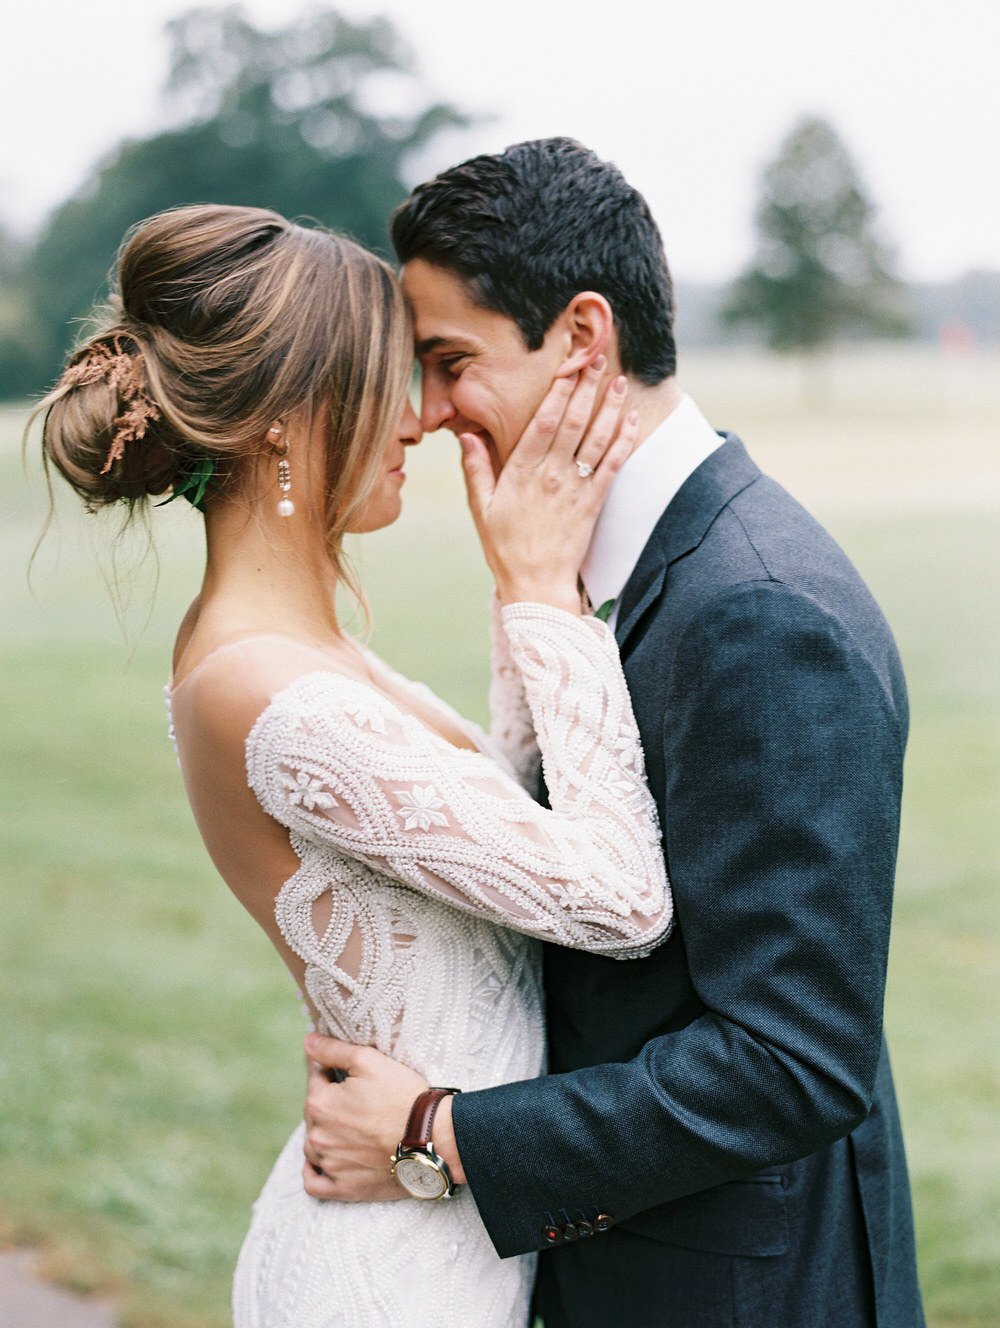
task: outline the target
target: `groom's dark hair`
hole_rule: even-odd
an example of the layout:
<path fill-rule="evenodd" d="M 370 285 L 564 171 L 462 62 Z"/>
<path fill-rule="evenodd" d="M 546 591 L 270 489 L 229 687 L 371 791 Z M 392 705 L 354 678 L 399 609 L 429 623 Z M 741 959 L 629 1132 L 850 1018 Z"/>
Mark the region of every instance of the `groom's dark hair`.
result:
<path fill-rule="evenodd" d="M 660 235 L 646 202 L 614 166 L 570 138 L 549 138 L 515 144 L 499 155 L 481 155 L 448 170 L 414 190 L 392 217 L 392 240 L 401 264 L 419 258 L 459 275 L 476 304 L 511 318 L 520 328 L 529 350 L 537 350 L 556 318 L 577 293 L 590 289 L 604 295 L 613 310 L 623 371 L 652 386 L 676 372 L 673 290 Z"/>

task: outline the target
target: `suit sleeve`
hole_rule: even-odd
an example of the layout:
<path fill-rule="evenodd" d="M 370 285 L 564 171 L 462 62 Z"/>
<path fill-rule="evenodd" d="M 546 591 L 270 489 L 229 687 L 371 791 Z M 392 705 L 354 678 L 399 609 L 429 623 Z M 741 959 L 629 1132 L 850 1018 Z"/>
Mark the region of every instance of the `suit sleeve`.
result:
<path fill-rule="evenodd" d="M 870 1110 L 879 1055 L 906 722 L 871 660 L 838 620 L 808 596 L 772 581 L 727 588 L 685 630 L 664 683 L 665 794 L 661 811 L 678 923 L 686 944 L 692 983 L 706 1011 L 685 1028 L 650 1040 L 635 1059 L 463 1095 L 454 1101 L 455 1129 L 462 1161 L 484 1223 L 503 1257 L 542 1247 L 546 1212 L 602 1209 L 618 1221 L 671 1200 L 811 1153 L 856 1128 Z"/>

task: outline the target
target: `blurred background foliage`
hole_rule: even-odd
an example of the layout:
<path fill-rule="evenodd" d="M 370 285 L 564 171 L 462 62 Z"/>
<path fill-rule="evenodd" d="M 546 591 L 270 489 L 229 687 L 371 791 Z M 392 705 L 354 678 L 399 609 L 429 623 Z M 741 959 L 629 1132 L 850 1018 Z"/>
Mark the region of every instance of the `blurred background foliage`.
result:
<path fill-rule="evenodd" d="M 763 171 L 756 213 L 758 250 L 750 266 L 734 283 L 721 312 L 723 322 L 736 326 L 750 324 L 760 328 L 769 347 L 776 350 L 815 350 L 831 343 L 838 335 L 906 336 L 914 330 L 906 290 L 893 269 L 893 256 L 876 231 L 874 203 L 867 196 L 851 156 L 832 125 L 819 117 L 805 117 L 784 140 L 774 161 Z"/>
<path fill-rule="evenodd" d="M 391 24 L 383 18 L 354 23 L 329 9 L 311 10 L 278 31 L 259 29 L 236 7 L 194 9 L 166 25 L 172 58 L 162 106 L 169 128 L 150 137 L 123 142 L 99 163 L 79 191 L 52 214 L 34 243 L 20 248 L 2 235 L 0 318 L 0 398 L 16 398 L 43 389 L 59 370 L 78 323 L 105 294 L 108 272 L 124 233 L 136 222 L 165 208 L 196 202 L 267 206 L 291 217 L 310 216 L 385 254 L 388 216 L 405 195 L 404 164 L 444 129 L 467 126 L 471 119 L 450 103 L 434 100 L 420 84 L 409 49 Z"/>
<path fill-rule="evenodd" d="M 421 156 L 442 132 L 470 127 L 474 119 L 462 108 L 434 96 L 419 77 L 413 53 L 389 20 L 378 18 L 354 22 L 328 7 L 311 8 L 278 30 L 257 27 L 238 5 L 194 8 L 166 25 L 171 60 L 161 102 L 163 129 L 147 137 L 124 140 L 99 161 L 76 192 L 50 215 L 37 234 L 21 241 L 0 224 L 0 400 L 18 400 L 46 390 L 92 307 L 103 300 L 116 251 L 129 226 L 166 207 L 209 201 L 270 206 L 291 217 L 313 217 L 386 254 L 388 216 L 416 180 Z M 839 340 L 908 335 L 962 349 L 1000 341 L 1000 272 L 972 271 L 952 282 L 904 284 L 896 274 L 891 246 L 879 230 L 874 203 L 834 125 L 808 116 L 792 128 L 761 177 L 756 219 L 758 250 L 746 271 L 731 285 L 677 282 L 680 340 L 685 347 L 758 343 L 780 350 L 816 352 Z"/>

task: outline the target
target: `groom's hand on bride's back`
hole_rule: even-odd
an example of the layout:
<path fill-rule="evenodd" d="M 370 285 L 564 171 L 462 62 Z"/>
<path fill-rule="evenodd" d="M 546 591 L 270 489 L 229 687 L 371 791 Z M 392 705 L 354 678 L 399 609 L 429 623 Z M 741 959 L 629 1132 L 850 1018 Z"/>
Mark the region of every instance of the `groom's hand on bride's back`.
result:
<path fill-rule="evenodd" d="M 377 1202 L 407 1197 L 390 1174 L 390 1158 L 403 1134 L 413 1102 L 429 1085 L 417 1072 L 377 1051 L 313 1033 L 306 1040 L 309 1074 L 304 1116 L 306 1124 L 303 1178 L 306 1191 L 314 1197 L 349 1202 Z M 435 1121 L 434 1140 L 440 1151 L 439 1128 L 446 1128 L 446 1121 Z M 331 1081 L 331 1071 L 347 1076 L 340 1081 Z"/>

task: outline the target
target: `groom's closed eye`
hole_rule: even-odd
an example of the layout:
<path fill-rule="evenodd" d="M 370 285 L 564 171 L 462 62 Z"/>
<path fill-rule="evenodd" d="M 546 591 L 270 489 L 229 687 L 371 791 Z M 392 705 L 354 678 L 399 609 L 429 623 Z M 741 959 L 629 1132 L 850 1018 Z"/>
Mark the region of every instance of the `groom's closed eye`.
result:
<path fill-rule="evenodd" d="M 430 337 L 417 342 L 414 353 L 426 372 L 440 369 L 450 373 L 456 370 L 460 371 L 478 353 L 477 348 L 464 341 L 453 340 L 449 337 Z"/>
<path fill-rule="evenodd" d="M 464 354 L 448 357 L 443 357 L 438 359 L 437 366 L 453 377 L 458 377 L 469 362 L 472 356 Z"/>

